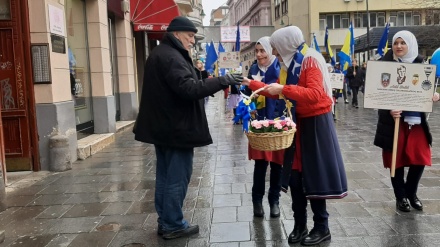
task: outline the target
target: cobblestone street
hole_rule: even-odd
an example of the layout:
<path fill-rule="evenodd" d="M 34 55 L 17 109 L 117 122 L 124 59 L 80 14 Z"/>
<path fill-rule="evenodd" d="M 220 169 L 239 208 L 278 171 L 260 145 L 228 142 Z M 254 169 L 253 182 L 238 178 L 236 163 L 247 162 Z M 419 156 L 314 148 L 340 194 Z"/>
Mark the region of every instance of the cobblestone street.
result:
<path fill-rule="evenodd" d="M 234 247 L 261 246 L 288 246 L 287 237 L 294 225 L 289 193 L 281 196 L 281 218 L 269 218 L 269 205 L 265 196 L 264 206 L 266 214 L 265 218 L 253 218 L 251 191 L 253 174 L 253 162 L 247 159 L 247 140 L 241 129 L 242 125 L 233 125 L 230 119 L 231 113 L 225 113 L 225 101 L 222 93 L 218 93 L 210 99 L 206 109 L 214 144 L 195 150 L 193 174 L 184 207 L 186 219 L 200 226 L 200 233 L 192 237 L 166 241 L 157 235 L 157 217 L 154 207 L 155 169 L 154 146 L 135 141 L 131 130 L 117 134 L 115 142 L 100 152 L 83 161 L 74 162 L 72 170 L 60 173 L 52 173 L 36 182 L 25 187 L 13 190 L 7 188 L 7 199 L 8 209 L 0 214 L 0 230 L 5 230 L 5 241 L 0 246 L 23 246 L 36 247 L 73 246 L 77 247 L 96 246 L 190 246 Z M 377 120 L 377 111 L 371 109 L 355 108 L 339 99 L 340 103 L 336 105 L 337 115 L 336 127 L 348 177 L 349 194 L 345 199 L 328 201 L 327 208 L 330 214 L 330 228 L 332 240 L 320 246 L 440 246 L 440 104 L 429 119 L 433 138 L 433 166 L 426 168 L 419 187 L 418 196 L 425 205 L 423 213 L 413 210 L 409 213 L 396 212 L 395 202 L 388 171 L 382 167 L 381 150 L 372 144 Z M 314 225 L 309 212 L 309 229 Z"/>

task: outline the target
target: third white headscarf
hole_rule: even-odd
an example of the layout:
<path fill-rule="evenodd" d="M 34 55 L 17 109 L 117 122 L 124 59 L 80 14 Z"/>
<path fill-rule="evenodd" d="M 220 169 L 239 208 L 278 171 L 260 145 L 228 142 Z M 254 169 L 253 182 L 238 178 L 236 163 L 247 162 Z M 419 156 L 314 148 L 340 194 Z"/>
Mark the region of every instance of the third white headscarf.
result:
<path fill-rule="evenodd" d="M 270 37 L 268 36 L 264 36 L 258 40 L 256 44 L 261 44 L 261 45 L 267 54 L 269 59 L 269 63 L 264 65 L 261 65 L 257 63 L 259 68 L 264 72 L 266 72 L 267 68 L 272 65 L 274 61 L 277 58 L 273 55 L 272 54 L 272 48 L 270 42 Z"/>
<path fill-rule="evenodd" d="M 405 31 L 400 31 L 398 32 L 394 35 L 392 41 L 393 45 L 397 38 L 402 38 L 405 42 L 407 44 L 408 50 L 407 54 L 398 58 L 403 62 L 408 63 L 412 63 L 418 55 L 418 44 L 415 36 L 411 32 L 404 30 Z"/>
<path fill-rule="evenodd" d="M 297 50 L 300 45 L 305 42 L 302 32 L 298 27 L 294 26 L 288 26 L 290 27 L 285 27 L 277 30 L 273 33 L 270 39 L 270 43 L 272 47 L 276 49 L 282 58 L 284 63 L 286 67 L 289 67 L 293 59 L 293 57 Z"/>

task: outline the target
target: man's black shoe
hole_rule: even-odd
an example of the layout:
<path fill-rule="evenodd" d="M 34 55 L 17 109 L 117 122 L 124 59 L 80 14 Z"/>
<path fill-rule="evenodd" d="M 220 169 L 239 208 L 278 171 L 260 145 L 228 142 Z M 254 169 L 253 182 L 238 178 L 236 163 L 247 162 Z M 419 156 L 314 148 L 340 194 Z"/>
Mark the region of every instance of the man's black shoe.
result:
<path fill-rule="evenodd" d="M 410 212 L 410 206 L 408 202 L 407 198 L 402 198 L 404 199 L 398 200 L 400 199 L 396 200 L 396 208 L 401 211 L 404 212 Z"/>
<path fill-rule="evenodd" d="M 264 217 L 264 211 L 263 206 L 261 202 L 257 203 L 255 203 L 253 204 L 254 216 L 257 217 Z"/>
<path fill-rule="evenodd" d="M 158 225 L 157 234 L 161 236 L 164 234 L 164 230 L 162 225 Z"/>
<path fill-rule="evenodd" d="M 423 210 L 423 205 L 416 195 L 412 197 L 408 197 L 408 200 L 411 206 L 415 209 L 421 211 Z"/>
<path fill-rule="evenodd" d="M 276 203 L 271 205 L 270 206 L 270 216 L 274 218 L 280 217 L 280 209 L 278 204 Z"/>
<path fill-rule="evenodd" d="M 167 240 L 172 239 L 183 237 L 187 237 L 191 235 L 199 233 L 199 226 L 197 225 L 189 225 L 187 228 L 170 232 L 163 233 L 163 239 Z"/>
<path fill-rule="evenodd" d="M 307 226 L 305 225 L 300 225 L 302 226 L 295 225 L 294 229 L 293 230 L 289 235 L 288 239 L 288 243 L 292 243 L 292 244 L 300 242 L 307 236 L 308 232 Z"/>
<path fill-rule="evenodd" d="M 331 235 L 329 229 L 323 231 L 312 229 L 308 235 L 301 241 L 301 245 L 308 246 L 316 245 L 324 241 L 330 240 L 331 239 Z"/>

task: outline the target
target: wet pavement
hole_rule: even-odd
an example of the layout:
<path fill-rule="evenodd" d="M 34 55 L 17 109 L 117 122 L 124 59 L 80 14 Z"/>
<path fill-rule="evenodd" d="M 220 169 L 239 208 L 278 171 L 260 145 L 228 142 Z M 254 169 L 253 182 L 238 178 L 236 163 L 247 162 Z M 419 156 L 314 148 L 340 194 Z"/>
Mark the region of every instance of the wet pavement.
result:
<path fill-rule="evenodd" d="M 207 105 L 207 113 L 214 144 L 195 150 L 194 169 L 184 207 L 186 219 L 200 226 L 200 233 L 192 237 L 165 241 L 157 235 L 157 216 L 154 209 L 155 159 L 153 146 L 135 141 L 130 130 L 117 134 L 115 142 L 100 152 L 83 161 L 74 162 L 72 171 L 51 174 L 18 189 L 8 191 L 7 196 L 8 209 L 0 214 L 0 230 L 5 230 L 5 241 L 1 246 L 45 246 L 49 247 L 60 246 L 189 246 L 235 247 L 262 246 L 288 246 L 287 237 L 294 225 L 289 194 L 281 193 L 281 218 L 270 218 L 267 195 L 264 202 L 266 216 L 262 218 L 253 218 L 251 196 L 253 161 L 247 160 L 247 140 L 239 125 L 232 125 L 229 113 L 225 113 L 225 101 L 219 92 Z M 440 110 L 430 116 L 431 129 L 434 137 L 433 150 L 433 166 L 426 169 L 420 184 L 418 195 L 425 205 L 424 212 L 399 213 L 395 209 L 395 202 L 388 171 L 382 167 L 380 150 L 372 145 L 377 112 L 371 109 L 355 108 L 340 101 L 337 105 L 337 116 L 336 127 L 348 177 L 349 194 L 345 199 L 328 201 L 332 240 L 319 246 L 440 246 Z M 309 216 L 309 230 L 314 225 Z"/>

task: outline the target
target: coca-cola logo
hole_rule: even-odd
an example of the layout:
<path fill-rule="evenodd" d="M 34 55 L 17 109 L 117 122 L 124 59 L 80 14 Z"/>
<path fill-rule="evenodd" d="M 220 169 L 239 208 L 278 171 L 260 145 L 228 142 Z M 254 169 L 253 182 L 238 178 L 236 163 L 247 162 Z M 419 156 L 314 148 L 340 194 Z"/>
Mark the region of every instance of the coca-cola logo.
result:
<path fill-rule="evenodd" d="M 165 30 L 169 27 L 166 25 L 162 25 L 161 28 L 161 30 Z"/>
<path fill-rule="evenodd" d="M 154 26 L 150 24 L 146 25 L 142 24 L 139 24 L 138 27 L 139 30 L 153 30 Z"/>

